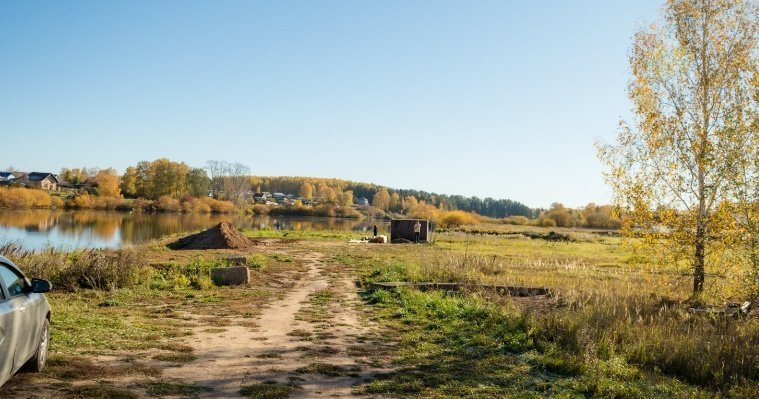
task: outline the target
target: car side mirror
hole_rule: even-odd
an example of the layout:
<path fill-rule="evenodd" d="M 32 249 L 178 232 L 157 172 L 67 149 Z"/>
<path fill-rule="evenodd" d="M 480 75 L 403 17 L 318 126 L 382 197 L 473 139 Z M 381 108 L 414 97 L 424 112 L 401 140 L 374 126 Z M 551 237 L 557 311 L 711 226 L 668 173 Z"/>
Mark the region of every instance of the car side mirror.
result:
<path fill-rule="evenodd" d="M 36 293 L 44 293 L 48 292 L 53 288 L 50 282 L 46 280 L 33 278 L 31 281 L 31 292 Z"/>

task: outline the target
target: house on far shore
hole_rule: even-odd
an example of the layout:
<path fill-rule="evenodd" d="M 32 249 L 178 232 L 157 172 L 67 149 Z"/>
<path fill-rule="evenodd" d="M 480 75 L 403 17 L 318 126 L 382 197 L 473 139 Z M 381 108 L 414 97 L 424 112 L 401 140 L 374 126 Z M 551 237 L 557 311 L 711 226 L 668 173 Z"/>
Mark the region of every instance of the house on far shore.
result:
<path fill-rule="evenodd" d="M 49 191 L 58 191 L 59 184 L 61 183 L 61 179 L 54 174 L 45 172 L 32 172 L 22 177 L 18 177 L 15 181 L 29 188 L 34 188 Z"/>
<path fill-rule="evenodd" d="M 15 179 L 15 177 L 12 172 L 0 172 L 0 185 L 7 185 L 12 183 Z"/>
<path fill-rule="evenodd" d="M 67 181 L 61 180 L 59 180 L 58 189 L 61 191 L 72 192 L 76 191 L 76 186 L 73 184 Z"/>
<path fill-rule="evenodd" d="M 367 198 L 363 197 L 360 197 L 356 199 L 356 204 L 359 206 L 367 206 L 369 205 L 369 201 Z"/>
<path fill-rule="evenodd" d="M 253 196 L 254 202 L 264 204 L 266 203 L 269 196 L 269 193 L 265 192 L 255 192 L 257 193 L 253 193 Z"/>
<path fill-rule="evenodd" d="M 275 202 L 279 203 L 283 203 L 285 201 L 286 197 L 285 193 L 275 192 L 272 196 Z"/>

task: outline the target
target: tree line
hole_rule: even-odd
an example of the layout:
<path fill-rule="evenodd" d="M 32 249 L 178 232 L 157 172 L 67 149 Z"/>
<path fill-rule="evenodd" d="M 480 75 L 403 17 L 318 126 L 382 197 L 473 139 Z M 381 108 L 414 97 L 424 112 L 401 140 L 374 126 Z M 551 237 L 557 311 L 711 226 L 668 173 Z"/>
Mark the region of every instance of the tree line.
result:
<path fill-rule="evenodd" d="M 296 193 L 306 198 L 321 198 L 328 201 L 349 190 L 354 198 L 367 198 L 373 206 L 386 211 L 400 212 L 411 207 L 417 202 L 422 202 L 446 210 L 461 210 L 467 212 L 473 212 L 483 216 L 502 218 L 509 216 L 524 216 L 530 218 L 536 217 L 539 211 L 521 203 L 508 199 L 500 199 L 472 197 L 466 197 L 459 195 L 448 195 L 410 189 L 394 189 L 369 183 L 363 183 L 331 178 L 291 177 L 268 177 L 250 176 L 251 187 L 258 191 L 292 193 Z M 330 194 L 329 189 L 335 192 Z"/>
<path fill-rule="evenodd" d="M 251 192 L 279 192 L 296 195 L 315 202 L 338 206 L 350 206 L 359 198 L 366 198 L 372 206 L 382 210 L 397 213 L 405 213 L 421 204 L 443 210 L 459 210 L 493 218 L 504 218 L 510 216 L 523 216 L 531 219 L 537 217 L 540 211 L 513 200 L 446 195 L 411 189 L 394 189 L 370 183 L 355 182 L 341 179 L 288 176 L 251 176 L 249 167 L 243 164 L 214 160 L 208 161 L 204 167 L 191 167 L 183 162 L 161 158 L 153 161 L 143 161 L 127 168 L 124 174 L 119 178 L 113 169 L 100 170 L 89 168 L 62 169 L 61 174 L 64 179 L 76 183 L 89 179 L 110 189 L 100 190 L 102 195 L 156 200 L 166 195 L 178 199 L 185 196 L 202 197 L 207 196 L 239 203 Z"/>
<path fill-rule="evenodd" d="M 180 198 L 186 195 L 197 197 L 207 196 L 210 189 L 210 180 L 205 169 L 199 168 L 192 168 L 183 162 L 175 162 L 165 158 L 161 158 L 154 161 L 143 161 L 127 168 L 121 180 L 121 190 L 126 197 L 135 198 L 157 199 L 163 196 L 169 196 L 173 198 Z"/>

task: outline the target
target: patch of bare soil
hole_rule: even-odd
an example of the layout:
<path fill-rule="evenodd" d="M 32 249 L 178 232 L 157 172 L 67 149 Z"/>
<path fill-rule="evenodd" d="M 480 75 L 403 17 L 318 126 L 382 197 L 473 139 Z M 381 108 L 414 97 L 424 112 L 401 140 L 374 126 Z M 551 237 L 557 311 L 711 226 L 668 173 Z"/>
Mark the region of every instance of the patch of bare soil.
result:
<path fill-rule="evenodd" d="M 167 245 L 170 249 L 177 250 L 208 249 L 244 249 L 256 244 L 243 235 L 228 222 L 221 222 L 215 226 L 201 232 L 184 237 Z"/>

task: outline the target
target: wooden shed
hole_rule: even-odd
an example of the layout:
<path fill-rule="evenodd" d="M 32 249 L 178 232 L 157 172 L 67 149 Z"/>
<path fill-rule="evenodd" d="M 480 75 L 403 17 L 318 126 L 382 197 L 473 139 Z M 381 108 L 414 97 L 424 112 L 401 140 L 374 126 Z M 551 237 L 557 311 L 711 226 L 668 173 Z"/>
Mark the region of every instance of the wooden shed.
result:
<path fill-rule="evenodd" d="M 420 242 L 427 242 L 431 241 L 431 234 L 429 228 L 429 220 L 413 219 L 392 219 L 390 228 L 391 242 L 401 238 L 414 242 L 415 239 L 414 226 L 418 220 L 421 225 L 421 229 L 419 238 Z"/>

